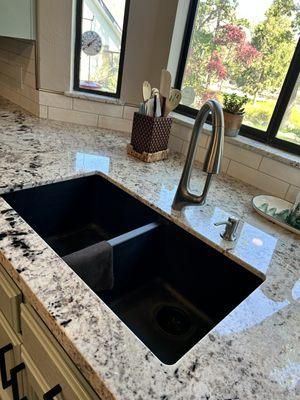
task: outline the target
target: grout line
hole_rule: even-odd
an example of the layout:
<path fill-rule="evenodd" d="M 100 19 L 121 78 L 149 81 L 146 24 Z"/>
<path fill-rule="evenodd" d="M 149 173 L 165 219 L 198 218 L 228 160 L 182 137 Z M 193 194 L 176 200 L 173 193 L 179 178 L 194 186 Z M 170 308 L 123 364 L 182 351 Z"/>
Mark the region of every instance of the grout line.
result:
<path fill-rule="evenodd" d="M 291 186 L 290 184 L 287 189 L 287 192 L 285 194 L 284 199 L 286 199 L 287 193 L 288 193 Z"/>
<path fill-rule="evenodd" d="M 227 167 L 223 173 L 226 175 L 227 175 L 228 170 L 231 163 L 231 159 L 226 157 L 226 159 L 230 160 L 229 161 Z"/>
<path fill-rule="evenodd" d="M 263 156 L 261 156 L 261 160 L 259 164 L 257 169 L 260 171 L 261 171 L 260 168 L 261 165 L 263 160 L 265 157 Z"/>
<path fill-rule="evenodd" d="M 125 106 L 123 106 L 122 117 L 124 120 L 125 118 L 124 116 L 125 112 Z"/>
<path fill-rule="evenodd" d="M 40 103 L 40 105 L 44 105 L 50 108 L 62 110 L 68 111 L 72 111 L 79 112 L 76 110 L 72 110 L 74 109 L 70 108 L 56 107 L 51 105 Z M 94 115 L 96 114 L 86 113 L 90 115 Z"/>
<path fill-rule="evenodd" d="M 294 185 L 289 182 L 285 181 L 284 181 L 281 179 L 277 177 L 264 172 L 260 170 L 255 169 L 251 167 L 245 165 L 241 163 L 234 160 L 230 160 L 232 161 L 247 167 L 253 170 L 254 171 L 255 171 L 267 176 L 268 177 L 270 177 L 288 185 Z M 253 183 L 252 186 L 255 186 Z M 239 179 L 238 177 L 237 179 Z"/>

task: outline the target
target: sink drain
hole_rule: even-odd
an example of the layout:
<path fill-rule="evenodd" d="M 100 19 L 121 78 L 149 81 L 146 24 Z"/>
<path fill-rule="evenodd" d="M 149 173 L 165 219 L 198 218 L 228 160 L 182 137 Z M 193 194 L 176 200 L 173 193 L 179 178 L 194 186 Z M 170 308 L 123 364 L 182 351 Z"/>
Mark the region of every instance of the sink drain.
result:
<path fill-rule="evenodd" d="M 164 305 L 157 311 L 155 315 L 155 319 L 160 328 L 164 331 L 169 334 L 178 336 L 186 334 L 190 330 L 191 324 L 190 319 L 187 313 L 183 310 L 179 308 L 174 306 Z"/>

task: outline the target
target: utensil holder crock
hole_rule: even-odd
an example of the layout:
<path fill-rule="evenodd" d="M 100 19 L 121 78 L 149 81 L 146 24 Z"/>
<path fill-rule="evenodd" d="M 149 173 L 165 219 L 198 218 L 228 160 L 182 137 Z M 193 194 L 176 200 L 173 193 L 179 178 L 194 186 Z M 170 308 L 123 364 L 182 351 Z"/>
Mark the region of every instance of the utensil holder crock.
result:
<path fill-rule="evenodd" d="M 134 114 L 131 141 L 130 145 L 128 147 L 128 153 L 147 162 L 155 161 L 166 158 L 168 153 L 168 144 L 172 122 L 172 118 L 168 117 L 152 117 L 135 112 Z"/>

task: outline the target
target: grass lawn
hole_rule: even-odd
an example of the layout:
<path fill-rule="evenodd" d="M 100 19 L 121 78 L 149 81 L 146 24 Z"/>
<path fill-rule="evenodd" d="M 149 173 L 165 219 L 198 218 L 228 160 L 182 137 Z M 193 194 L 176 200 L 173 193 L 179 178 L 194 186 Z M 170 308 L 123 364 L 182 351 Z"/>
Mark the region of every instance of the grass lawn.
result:
<path fill-rule="evenodd" d="M 246 105 L 245 110 L 245 116 L 244 123 L 248 125 L 264 131 L 266 131 L 274 109 L 275 105 L 276 104 L 274 100 L 266 100 L 264 101 L 258 101 L 254 104 L 250 102 Z M 291 110 L 289 118 L 285 120 L 277 136 L 281 139 L 293 142 L 300 145 L 300 104 L 295 104 Z"/>

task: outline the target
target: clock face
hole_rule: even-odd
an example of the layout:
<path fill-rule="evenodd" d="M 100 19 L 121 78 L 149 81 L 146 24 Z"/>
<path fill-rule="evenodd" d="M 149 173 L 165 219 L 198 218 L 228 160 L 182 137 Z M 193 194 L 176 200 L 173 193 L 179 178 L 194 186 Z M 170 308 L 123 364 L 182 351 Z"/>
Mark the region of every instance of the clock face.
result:
<path fill-rule="evenodd" d="M 81 45 L 83 52 L 89 56 L 93 56 L 98 54 L 101 50 L 102 46 L 102 42 L 101 38 L 97 32 L 93 31 L 87 31 L 82 34 L 82 41 Z"/>

